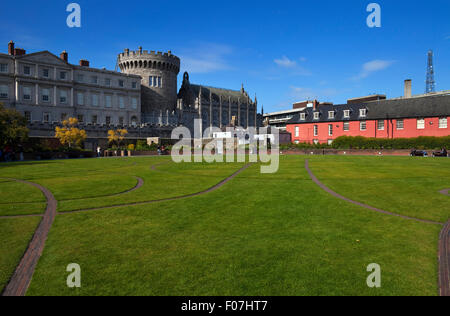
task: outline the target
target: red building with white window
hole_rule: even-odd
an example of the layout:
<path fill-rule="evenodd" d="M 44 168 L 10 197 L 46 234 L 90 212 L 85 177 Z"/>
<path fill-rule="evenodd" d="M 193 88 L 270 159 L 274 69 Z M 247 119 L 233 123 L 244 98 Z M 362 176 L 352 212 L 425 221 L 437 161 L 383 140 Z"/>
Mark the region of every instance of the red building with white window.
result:
<path fill-rule="evenodd" d="M 326 143 L 331 144 L 333 140 L 341 136 L 359 136 L 377 138 L 412 138 L 422 136 L 450 136 L 450 127 L 448 123 L 450 116 L 450 94 L 432 94 L 417 97 L 382 100 L 358 104 L 332 105 L 319 105 L 314 102 L 314 107 L 308 108 L 303 112 L 296 114 L 287 124 L 287 131 L 291 133 L 293 143 Z"/>

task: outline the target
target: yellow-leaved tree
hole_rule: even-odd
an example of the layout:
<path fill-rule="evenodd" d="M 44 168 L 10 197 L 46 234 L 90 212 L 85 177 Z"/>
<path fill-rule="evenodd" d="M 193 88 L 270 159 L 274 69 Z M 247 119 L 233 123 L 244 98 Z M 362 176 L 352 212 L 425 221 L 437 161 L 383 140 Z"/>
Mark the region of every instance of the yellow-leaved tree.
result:
<path fill-rule="evenodd" d="M 128 133 L 129 132 L 125 129 L 120 129 L 116 130 L 109 130 L 108 133 L 108 140 L 110 144 L 114 144 L 118 146 L 116 147 L 120 147 L 123 142 L 123 141 Z"/>
<path fill-rule="evenodd" d="M 61 144 L 70 148 L 76 147 L 80 147 L 87 137 L 85 130 L 78 129 L 76 126 L 78 125 L 78 119 L 74 118 L 70 118 L 62 122 L 63 127 L 56 127 L 56 132 L 55 137 L 58 138 Z"/>

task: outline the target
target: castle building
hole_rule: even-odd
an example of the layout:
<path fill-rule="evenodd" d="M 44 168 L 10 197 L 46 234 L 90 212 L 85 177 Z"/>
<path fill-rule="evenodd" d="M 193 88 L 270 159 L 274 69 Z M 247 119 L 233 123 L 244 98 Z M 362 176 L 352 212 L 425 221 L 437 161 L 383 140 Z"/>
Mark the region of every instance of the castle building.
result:
<path fill-rule="evenodd" d="M 180 71 L 180 59 L 170 51 L 166 53 L 143 50 L 141 46 L 137 51 L 124 50 L 124 52 L 118 55 L 118 64 L 122 72 L 128 74 L 139 75 L 141 79 L 141 94 L 142 112 L 141 116 L 143 124 L 154 124 L 159 122 L 161 117 L 165 117 L 169 121 L 185 126 L 193 130 L 194 119 L 202 119 L 202 130 L 213 126 L 220 128 L 233 125 L 245 128 L 257 126 L 257 99 L 253 101 L 243 87 L 238 91 L 191 84 L 188 73 L 184 74 L 181 88 L 177 94 L 177 77 Z"/>
<path fill-rule="evenodd" d="M 100 144 L 106 147 L 107 133 L 109 129 L 120 127 L 127 128 L 131 139 L 145 139 L 149 137 L 169 138 L 173 129 L 178 126 L 187 126 L 193 133 L 194 119 L 202 119 L 204 130 L 210 126 L 223 127 L 234 125 L 245 128 L 257 125 L 257 101 L 252 100 L 244 89 L 237 91 L 190 84 L 189 75 L 185 72 L 181 89 L 177 93 L 177 77 L 180 71 L 181 60 L 170 52 L 166 53 L 142 50 L 132 51 L 128 49 L 118 55 L 117 63 L 121 72 L 92 68 L 88 60 L 80 60 L 78 65 L 69 64 L 69 54 L 65 50 L 59 57 L 47 51 L 28 54 L 22 49 L 16 48 L 12 40 L 8 45 L 8 54 L 0 54 L 0 100 L 6 107 L 15 109 L 26 117 L 29 123 L 30 137 L 49 138 L 54 137 L 55 127 L 69 117 L 76 117 L 87 133 L 87 148 L 94 148 Z"/>

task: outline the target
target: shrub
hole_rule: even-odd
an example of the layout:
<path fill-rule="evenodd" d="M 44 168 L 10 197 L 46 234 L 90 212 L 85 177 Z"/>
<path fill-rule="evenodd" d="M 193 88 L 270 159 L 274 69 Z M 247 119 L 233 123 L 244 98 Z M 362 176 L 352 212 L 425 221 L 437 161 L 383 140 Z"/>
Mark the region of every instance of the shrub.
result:
<path fill-rule="evenodd" d="M 347 136 L 343 136 L 334 140 L 332 147 L 336 149 L 408 149 L 433 149 L 431 150 L 446 148 L 450 148 L 450 136 L 442 137 L 428 137 L 406 138 L 387 139 L 381 138 L 367 138 L 359 136 L 355 137 Z"/>

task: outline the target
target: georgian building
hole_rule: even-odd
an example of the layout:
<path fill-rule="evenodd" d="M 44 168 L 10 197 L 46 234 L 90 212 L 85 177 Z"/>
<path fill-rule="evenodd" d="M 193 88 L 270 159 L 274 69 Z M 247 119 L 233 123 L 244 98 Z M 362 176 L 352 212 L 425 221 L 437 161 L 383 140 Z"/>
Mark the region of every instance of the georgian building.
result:
<path fill-rule="evenodd" d="M 90 68 L 88 61 L 81 60 L 79 65 L 73 65 L 68 62 L 68 53 L 64 52 L 58 57 L 47 51 L 26 54 L 25 50 L 14 47 L 14 43 L 10 42 L 8 46 L 8 54 L 0 54 L 0 101 L 8 107 L 13 108 L 24 115 L 31 124 L 48 124 L 59 123 L 69 117 L 76 117 L 82 125 L 138 125 L 141 119 L 140 77 L 101 69 Z"/>

